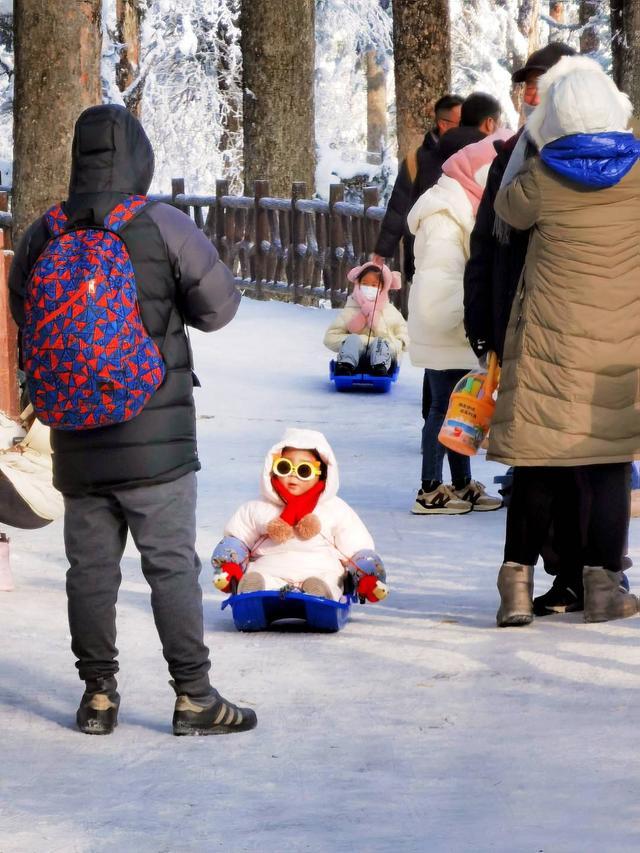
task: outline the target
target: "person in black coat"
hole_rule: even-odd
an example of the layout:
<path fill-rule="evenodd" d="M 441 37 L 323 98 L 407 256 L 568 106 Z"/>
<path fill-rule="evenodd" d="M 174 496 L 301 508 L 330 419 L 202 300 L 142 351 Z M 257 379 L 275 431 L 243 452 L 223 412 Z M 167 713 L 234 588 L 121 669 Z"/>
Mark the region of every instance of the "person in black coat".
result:
<path fill-rule="evenodd" d="M 64 539 L 68 562 L 67 587 L 70 630 L 79 676 L 87 685 L 76 717 L 80 730 L 89 734 L 108 734 L 117 723 L 119 696 L 117 692 L 116 603 L 121 580 L 120 562 L 129 532 L 140 553 L 143 573 L 151 588 L 152 609 L 177 696 L 173 725 L 175 734 L 210 734 L 252 728 L 256 723 L 255 713 L 226 701 L 211 687 L 209 652 L 204 643 L 200 563 L 195 550 L 196 472 L 199 468 L 193 388 L 195 381 L 185 323 L 203 331 L 216 331 L 234 318 L 240 299 L 232 274 L 220 260 L 216 250 L 188 216 L 171 206 L 153 202 L 142 208 L 120 233 L 132 262 L 142 323 L 160 351 L 165 365 L 165 378 L 137 417 L 115 425 L 79 431 L 52 430 L 54 486 L 64 495 Z M 76 124 L 72 146 L 72 166 L 68 200 L 62 206 L 68 220 L 67 228 L 101 226 L 108 212 L 131 195 L 147 193 L 153 174 L 154 154 L 141 124 L 122 106 L 105 105 L 85 109 Z M 25 297 L 31 271 L 50 236 L 43 216 L 30 226 L 17 248 L 10 276 L 10 306 L 19 328 L 25 323 Z"/>

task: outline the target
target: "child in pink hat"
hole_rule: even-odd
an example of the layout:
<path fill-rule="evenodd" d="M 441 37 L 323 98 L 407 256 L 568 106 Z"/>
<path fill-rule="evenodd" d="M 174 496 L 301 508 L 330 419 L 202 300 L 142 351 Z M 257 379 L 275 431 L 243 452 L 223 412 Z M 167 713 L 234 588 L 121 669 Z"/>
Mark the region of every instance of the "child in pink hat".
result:
<path fill-rule="evenodd" d="M 360 365 L 362 369 L 375 375 L 388 375 L 408 345 L 408 335 L 406 322 L 399 311 L 389 300 L 389 291 L 400 289 L 401 285 L 399 272 L 392 272 L 386 264 L 381 267 L 371 261 L 354 268 L 347 275 L 347 279 L 354 285 L 345 307 L 338 315 L 325 334 L 324 345 L 338 354 L 336 360 L 336 373 L 341 376 L 355 373 Z"/>

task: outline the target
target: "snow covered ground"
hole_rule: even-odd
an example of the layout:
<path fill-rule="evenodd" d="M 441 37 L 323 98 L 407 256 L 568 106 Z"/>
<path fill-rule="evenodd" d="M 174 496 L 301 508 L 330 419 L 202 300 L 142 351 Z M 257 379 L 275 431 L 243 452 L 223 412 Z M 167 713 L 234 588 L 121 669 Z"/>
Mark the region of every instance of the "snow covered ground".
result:
<path fill-rule="evenodd" d="M 0 853 L 101 853 L 105 851 L 366 851 L 557 853 L 633 851 L 640 849 L 639 763 L 635 751 L 635 703 L 640 695 L 640 619 L 586 627 L 579 615 L 546 618 L 523 630 L 495 629 L 495 579 L 501 556 L 505 512 L 446 518 L 414 517 L 408 513 L 419 476 L 420 372 L 405 363 L 398 383 L 389 396 L 350 396 L 333 393 L 327 379 L 328 354 L 320 343 L 330 312 L 280 304 L 243 301 L 237 320 L 216 335 L 192 335 L 202 388 L 197 393 L 201 458 L 199 528 L 207 637 L 214 658 L 214 681 L 229 698 L 256 707 L 260 724 L 254 732 L 224 738 L 176 739 L 169 734 L 173 700 L 135 550 L 127 548 L 119 606 L 121 718 L 111 738 L 84 737 L 71 727 L 81 690 L 70 655 L 64 587 L 65 562 L 60 521 L 36 532 L 13 531 L 11 548 L 17 591 L 0 595 Z M 238 634 L 212 585 L 208 557 L 230 512 L 255 494 L 264 452 L 289 423 L 320 428 L 333 444 L 341 467 L 342 495 L 365 519 L 387 564 L 392 593 L 385 604 L 355 608 L 351 622 L 339 635 Z M 500 469 L 480 458 L 475 474 L 487 484 Z M 640 563 L 640 522 L 632 525 L 630 553 Z M 547 577 L 538 571 L 537 589 L 546 589 Z"/>

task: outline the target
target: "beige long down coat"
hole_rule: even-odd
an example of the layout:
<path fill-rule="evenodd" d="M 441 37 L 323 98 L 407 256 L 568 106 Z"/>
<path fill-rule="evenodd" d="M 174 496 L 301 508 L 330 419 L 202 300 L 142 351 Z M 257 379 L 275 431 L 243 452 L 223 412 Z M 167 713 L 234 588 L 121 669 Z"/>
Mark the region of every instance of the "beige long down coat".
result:
<path fill-rule="evenodd" d="M 506 339 L 500 389 L 490 437 L 489 458 L 517 466 L 567 466 L 623 462 L 638 458 L 640 449 L 640 162 L 617 184 L 607 189 L 591 190 L 559 177 L 535 157 L 524 172 L 497 195 L 495 212 L 513 227 L 523 230 L 533 228 L 522 277 L 514 302 Z"/>

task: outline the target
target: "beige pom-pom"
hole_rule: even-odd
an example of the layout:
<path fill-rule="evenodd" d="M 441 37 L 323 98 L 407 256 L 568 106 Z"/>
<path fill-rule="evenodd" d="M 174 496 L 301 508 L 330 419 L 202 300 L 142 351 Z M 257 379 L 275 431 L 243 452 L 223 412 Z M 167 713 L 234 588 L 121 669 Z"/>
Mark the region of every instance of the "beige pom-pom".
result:
<path fill-rule="evenodd" d="M 293 537 L 294 533 L 293 528 L 286 522 L 278 516 L 270 521 L 267 526 L 266 532 L 270 539 L 279 544 L 286 542 L 289 539 Z"/>
<path fill-rule="evenodd" d="M 312 538 L 320 533 L 321 529 L 321 524 L 317 516 L 313 514 L 308 514 L 301 519 L 295 526 L 295 530 L 300 539 L 307 540 Z"/>

